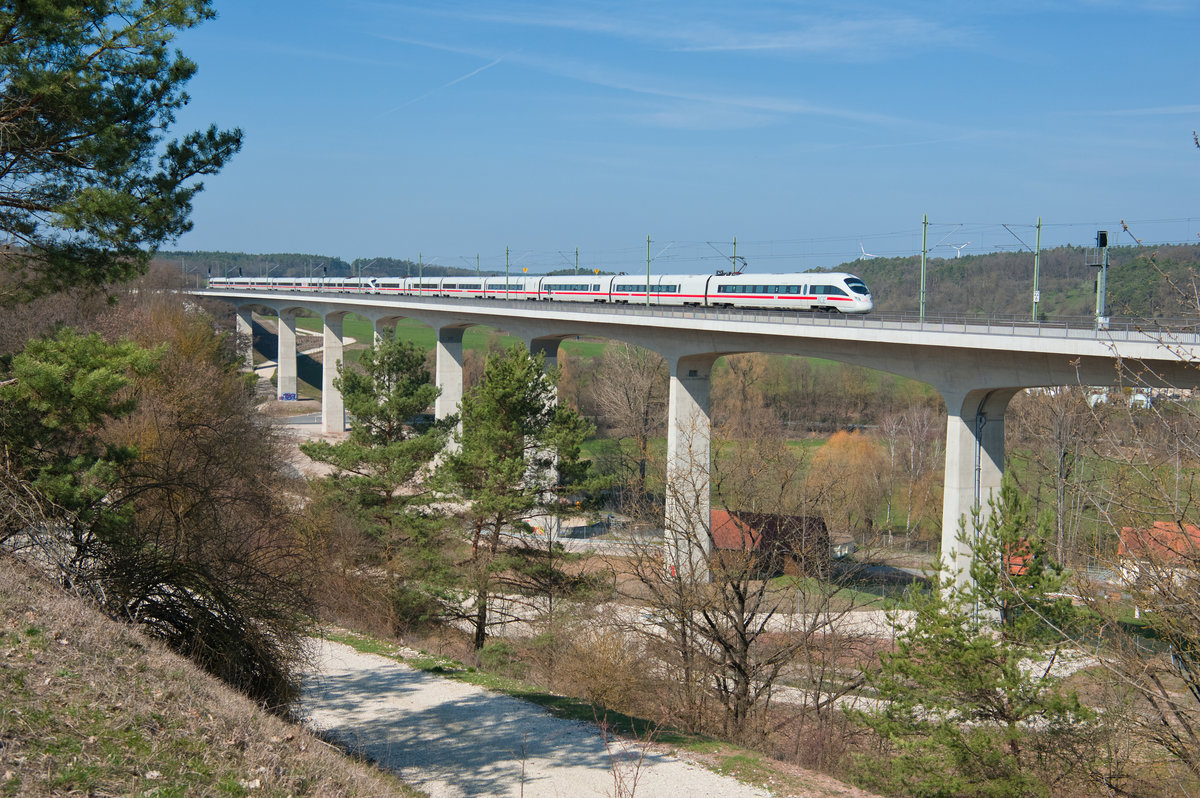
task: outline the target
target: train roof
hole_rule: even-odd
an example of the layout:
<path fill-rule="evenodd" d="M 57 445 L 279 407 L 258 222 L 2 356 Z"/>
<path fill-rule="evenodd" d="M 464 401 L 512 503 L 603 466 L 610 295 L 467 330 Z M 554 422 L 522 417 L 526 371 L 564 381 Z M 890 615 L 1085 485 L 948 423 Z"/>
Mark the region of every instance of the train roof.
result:
<path fill-rule="evenodd" d="M 777 278 L 813 277 L 834 278 L 838 278 L 857 277 L 857 275 L 845 272 L 781 272 L 769 273 L 747 272 L 736 274 L 721 274 L 715 276 L 728 277 L 738 277 L 750 279 Z"/>

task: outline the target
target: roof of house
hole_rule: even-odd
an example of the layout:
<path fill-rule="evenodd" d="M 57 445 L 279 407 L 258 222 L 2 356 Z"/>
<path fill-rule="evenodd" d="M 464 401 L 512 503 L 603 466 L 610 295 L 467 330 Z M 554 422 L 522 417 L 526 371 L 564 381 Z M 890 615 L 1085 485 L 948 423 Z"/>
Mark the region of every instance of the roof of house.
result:
<path fill-rule="evenodd" d="M 828 532 L 823 519 L 819 517 L 767 514 L 713 509 L 711 513 L 711 528 L 714 546 L 720 550 L 760 550 L 764 545 L 779 541 L 795 542 L 798 536 L 802 541 L 812 534 L 823 535 L 827 546 Z"/>
<path fill-rule="evenodd" d="M 1121 529 L 1118 553 L 1120 557 L 1143 559 L 1158 559 L 1169 562 L 1185 559 L 1193 560 L 1200 559 L 1200 528 L 1195 525 L 1170 521 L 1156 521 L 1150 529 L 1144 528 L 1125 527 Z"/>

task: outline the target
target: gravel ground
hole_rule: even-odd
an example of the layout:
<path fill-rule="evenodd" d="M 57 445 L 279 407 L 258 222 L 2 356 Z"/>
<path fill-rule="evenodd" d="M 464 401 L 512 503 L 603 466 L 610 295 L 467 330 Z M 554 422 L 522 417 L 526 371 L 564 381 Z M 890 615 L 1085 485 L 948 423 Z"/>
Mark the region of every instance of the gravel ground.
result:
<path fill-rule="evenodd" d="M 514 798 L 597 796 L 652 798 L 769 798 L 769 793 L 712 772 L 657 748 L 613 739 L 606 744 L 596 726 L 552 717 L 534 705 L 453 680 L 421 672 L 385 657 L 360 653 L 347 646 L 329 641 L 314 641 L 314 670 L 305 681 L 303 704 L 306 721 L 397 773 L 401 778 L 435 798 L 463 798 L 467 796 L 510 796 Z"/>

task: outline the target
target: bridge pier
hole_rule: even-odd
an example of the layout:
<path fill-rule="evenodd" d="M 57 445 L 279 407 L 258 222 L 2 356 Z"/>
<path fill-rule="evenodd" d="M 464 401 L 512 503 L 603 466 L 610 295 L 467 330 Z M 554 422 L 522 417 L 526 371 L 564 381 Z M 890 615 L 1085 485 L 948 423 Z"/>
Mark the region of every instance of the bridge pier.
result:
<path fill-rule="evenodd" d="M 344 357 L 343 330 L 343 322 L 346 312 L 328 312 L 323 315 L 322 400 L 322 431 L 327 433 L 332 432 L 345 432 L 345 415 L 343 396 L 333 383 L 338 374 L 338 367 Z"/>
<path fill-rule="evenodd" d="M 557 367 L 558 349 L 561 339 L 557 337 L 539 337 L 529 339 L 527 343 L 530 354 L 534 356 L 542 354 L 544 358 L 544 371 L 548 373 Z"/>
<path fill-rule="evenodd" d="M 998 496 L 1004 469 L 1004 415 L 1008 404 L 1020 388 L 997 388 L 993 389 L 940 389 L 948 410 L 941 549 L 943 566 L 956 585 L 963 586 L 970 582 L 971 553 L 959 538 L 963 530 L 971 538 L 974 534 L 973 517 L 977 513 L 981 523 L 990 515 L 989 499 Z"/>
<path fill-rule="evenodd" d="M 459 326 L 444 326 L 436 329 L 435 385 L 441 390 L 435 402 L 435 418 L 443 419 L 457 412 L 463 396 L 463 338 L 466 328 Z M 458 426 L 461 432 L 461 418 Z"/>
<path fill-rule="evenodd" d="M 277 336 L 277 369 L 276 373 L 277 391 L 277 400 L 293 400 L 297 398 L 298 382 L 296 332 L 296 312 L 282 310 L 278 313 Z"/>
<path fill-rule="evenodd" d="M 236 311 L 236 330 L 238 350 L 245 367 L 252 373 L 254 369 L 253 348 L 253 333 L 252 310 L 247 307 L 239 307 Z"/>
<path fill-rule="evenodd" d="M 709 581 L 708 561 L 711 550 L 710 526 L 711 456 L 710 380 L 712 367 L 718 356 L 713 353 L 669 358 L 670 376 L 668 416 L 665 509 L 665 544 L 666 562 L 673 575 L 698 581 Z"/>

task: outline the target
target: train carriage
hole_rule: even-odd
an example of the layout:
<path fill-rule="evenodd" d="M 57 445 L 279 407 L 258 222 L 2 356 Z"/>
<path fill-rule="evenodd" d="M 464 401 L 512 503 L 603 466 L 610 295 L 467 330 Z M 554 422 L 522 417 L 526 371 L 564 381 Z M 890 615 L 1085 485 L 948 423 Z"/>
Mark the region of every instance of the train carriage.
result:
<path fill-rule="evenodd" d="M 487 276 L 328 278 L 210 278 L 210 286 L 262 290 L 291 290 L 469 299 L 594 302 L 640 305 L 775 309 L 853 314 L 871 312 L 874 303 L 867 285 L 854 274 L 813 272 L 782 274 L 650 275 L 622 275 Z"/>

